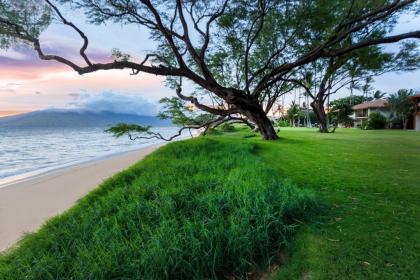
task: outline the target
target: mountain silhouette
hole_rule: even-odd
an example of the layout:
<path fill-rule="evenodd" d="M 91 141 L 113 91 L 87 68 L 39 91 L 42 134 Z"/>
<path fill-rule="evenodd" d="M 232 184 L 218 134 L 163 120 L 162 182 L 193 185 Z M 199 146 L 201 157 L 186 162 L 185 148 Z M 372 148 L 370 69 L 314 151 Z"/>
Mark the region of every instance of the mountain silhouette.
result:
<path fill-rule="evenodd" d="M 170 120 L 160 120 L 159 118 L 152 116 L 145 116 L 129 114 L 123 114 L 103 111 L 103 112 L 84 111 L 76 110 L 65 110 L 51 109 L 31 112 L 13 116 L 4 117 L 0 118 L 0 128 L 20 128 L 43 127 L 66 127 L 70 128 L 85 127 L 101 127 L 105 128 L 120 123 L 133 123 L 141 125 L 162 126 L 171 126 Z"/>

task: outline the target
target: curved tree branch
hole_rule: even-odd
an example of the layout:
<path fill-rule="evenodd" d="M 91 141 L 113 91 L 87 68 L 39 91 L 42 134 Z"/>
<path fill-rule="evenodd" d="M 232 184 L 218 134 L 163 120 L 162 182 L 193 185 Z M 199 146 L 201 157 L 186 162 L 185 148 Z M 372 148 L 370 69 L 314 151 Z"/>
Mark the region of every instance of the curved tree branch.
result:
<path fill-rule="evenodd" d="M 87 64 L 87 65 L 92 66 L 91 62 L 85 53 L 89 43 L 87 36 L 75 25 L 71 22 L 67 20 L 66 19 L 62 14 L 57 7 L 48 0 L 44 0 L 48 5 L 52 7 L 52 8 L 64 24 L 69 26 L 73 28 L 80 36 L 83 40 L 83 44 L 79 52 L 82 57 Z"/>
<path fill-rule="evenodd" d="M 383 44 L 395 43 L 405 39 L 420 39 L 420 30 L 418 31 L 410 32 L 388 37 L 374 39 L 366 40 L 360 42 L 343 48 L 332 50 L 323 50 L 321 57 L 338 57 L 361 48 L 374 45 Z"/>
<path fill-rule="evenodd" d="M 182 94 L 182 89 L 180 85 L 176 90 L 176 93 L 178 97 L 182 100 L 190 102 L 199 109 L 212 114 L 222 116 L 227 116 L 231 114 L 238 113 L 238 111 L 233 109 L 229 110 L 214 108 L 205 105 L 200 103 L 196 97 L 190 96 L 186 96 Z"/>

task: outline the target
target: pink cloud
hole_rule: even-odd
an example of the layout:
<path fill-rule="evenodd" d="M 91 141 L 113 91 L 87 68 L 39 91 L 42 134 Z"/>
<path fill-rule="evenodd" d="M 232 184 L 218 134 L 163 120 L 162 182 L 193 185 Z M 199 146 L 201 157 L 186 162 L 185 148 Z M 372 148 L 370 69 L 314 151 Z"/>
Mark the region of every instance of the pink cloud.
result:
<path fill-rule="evenodd" d="M 101 71 L 81 76 L 67 66 L 54 61 L 46 61 L 40 60 L 32 49 L 26 48 L 22 48 L 15 50 L 14 56 L 6 57 L 4 53 L 0 53 L 0 86 L 15 81 L 20 81 L 22 84 L 12 92 L 10 89 L 0 90 L 2 97 L 0 101 L 0 110 L 9 107 L 8 109 L 19 108 L 25 108 L 31 107 L 37 109 L 53 106 L 62 106 L 75 98 L 67 93 L 77 93 L 82 88 L 86 90 L 88 94 L 98 94 L 103 91 L 107 90 L 134 95 L 139 95 L 155 101 L 166 95 L 170 92 L 164 87 L 163 82 L 166 78 L 142 73 L 136 76 L 130 75 L 131 71 L 127 70 L 121 70 Z M 44 47 L 45 53 L 67 53 L 67 57 L 76 59 L 77 53 L 77 49 L 71 48 L 65 46 L 53 47 L 55 48 Z M 100 62 L 111 61 L 110 55 L 104 51 L 91 49 L 90 54 L 91 61 Z M 42 94 L 33 94 L 36 92 L 42 92 Z M 76 51 L 75 55 L 70 54 Z"/>

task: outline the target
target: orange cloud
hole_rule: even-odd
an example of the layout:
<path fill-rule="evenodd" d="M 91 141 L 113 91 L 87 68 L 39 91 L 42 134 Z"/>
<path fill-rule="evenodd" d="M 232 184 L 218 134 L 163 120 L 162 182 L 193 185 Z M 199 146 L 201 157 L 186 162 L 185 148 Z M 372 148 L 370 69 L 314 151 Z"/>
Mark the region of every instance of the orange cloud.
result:
<path fill-rule="evenodd" d="M 29 111 L 0 111 L 0 117 L 12 116 L 14 115 L 21 114 Z"/>
<path fill-rule="evenodd" d="M 81 88 L 92 94 L 97 94 L 103 91 L 112 91 L 132 95 L 140 95 L 150 100 L 155 101 L 171 93 L 163 84 L 164 77 L 146 74 L 141 74 L 137 76 L 129 75 L 130 71 L 113 70 L 87 74 L 82 76 L 70 69 L 59 65 L 41 68 L 33 67 L 26 67 L 22 69 L 16 68 L 9 70 L 0 67 L 0 85 L 9 83 L 12 81 L 18 81 L 21 83 L 19 87 L 10 92 L 0 91 L 0 110 L 9 110 L 25 108 L 38 109 L 54 106 L 64 106 L 72 100 L 72 98 L 69 93 L 79 92 Z"/>
<path fill-rule="evenodd" d="M 39 59 L 35 54 L 33 50 L 27 49 L 23 49 L 11 56 L 7 57 L 0 53 L 0 110 L 6 111 L 17 110 L 24 108 L 39 109 L 54 106 L 64 106 L 70 102 L 73 98 L 69 93 L 78 93 L 82 88 L 91 94 L 98 94 L 104 91 L 113 91 L 119 93 L 131 95 L 140 95 L 150 100 L 155 101 L 172 93 L 171 91 L 164 87 L 164 77 L 157 76 L 143 73 L 133 76 L 129 70 L 119 70 L 101 71 L 88 74 L 81 76 L 67 66 L 54 61 L 44 61 Z M 110 57 L 104 51 L 97 51 L 91 54 L 93 61 L 109 61 Z M 14 81 L 18 81 L 20 85 L 12 90 L 9 88 L 2 88 L 2 86 Z M 49 53 L 57 53 L 52 49 L 46 51 Z"/>

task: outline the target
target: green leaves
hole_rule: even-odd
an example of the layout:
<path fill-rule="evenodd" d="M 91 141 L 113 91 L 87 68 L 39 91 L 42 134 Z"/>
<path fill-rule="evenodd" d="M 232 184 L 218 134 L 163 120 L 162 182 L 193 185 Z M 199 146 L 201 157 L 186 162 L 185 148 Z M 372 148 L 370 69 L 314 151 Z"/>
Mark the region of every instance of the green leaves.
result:
<path fill-rule="evenodd" d="M 331 109 L 332 111 L 337 110 L 343 110 L 343 109 L 352 111 L 351 110 L 351 107 L 355 105 L 359 104 L 367 100 L 366 99 L 364 96 L 360 95 L 353 95 L 355 96 L 346 97 L 334 100 L 330 102 Z"/>
<path fill-rule="evenodd" d="M 38 0 L 17 1 L 11 0 L 0 0 L 0 49 L 6 49 L 22 43 L 26 43 L 29 41 L 24 37 L 32 37 L 37 38 L 44 29 L 48 27 L 52 20 L 51 13 L 51 9 L 46 5 L 44 1 Z"/>
<path fill-rule="evenodd" d="M 420 66 L 420 54 L 419 45 L 417 42 L 413 41 L 405 41 L 407 42 L 402 42 L 401 45 L 399 52 L 395 55 L 393 59 L 395 62 L 397 70 L 413 71 L 414 70 L 418 69 Z"/>
<path fill-rule="evenodd" d="M 151 126 L 143 126 L 135 124 L 120 123 L 116 125 L 109 128 L 104 131 L 112 134 L 116 137 L 120 137 L 126 134 L 132 133 L 149 134 L 150 134 L 150 132 Z"/>
<path fill-rule="evenodd" d="M 413 113 L 415 109 L 415 105 L 416 105 L 414 101 L 409 99 L 409 97 L 413 95 L 415 91 L 405 89 L 401 89 L 395 93 L 390 95 L 388 99 L 388 105 L 393 115 L 394 120 L 399 118 L 404 119 L 406 118 Z"/>
<path fill-rule="evenodd" d="M 352 107 L 365 101 L 367 101 L 365 97 L 361 95 L 353 95 L 355 96 L 351 96 L 338 99 L 331 101 L 330 104 L 331 111 L 329 112 L 329 116 L 335 121 L 333 122 L 342 123 L 346 126 L 352 126 L 353 124 L 353 119 L 349 116 L 353 111 Z"/>
<path fill-rule="evenodd" d="M 382 113 L 376 112 L 372 112 L 369 116 L 367 125 L 367 129 L 382 129 L 386 127 L 387 121 L 386 117 L 381 114 Z"/>
<path fill-rule="evenodd" d="M 194 126 L 202 125 L 211 121 L 217 117 L 207 113 L 202 113 L 196 109 L 193 105 L 189 104 L 177 97 L 167 97 L 161 99 L 160 102 L 163 106 L 163 110 L 159 112 L 158 117 L 162 119 L 171 119 L 174 125 L 187 126 L 196 125 Z"/>
<path fill-rule="evenodd" d="M 115 48 L 113 49 L 112 50 L 112 57 L 113 57 L 115 61 L 126 62 L 130 60 L 131 56 L 128 54 L 122 52 L 121 50 Z"/>

